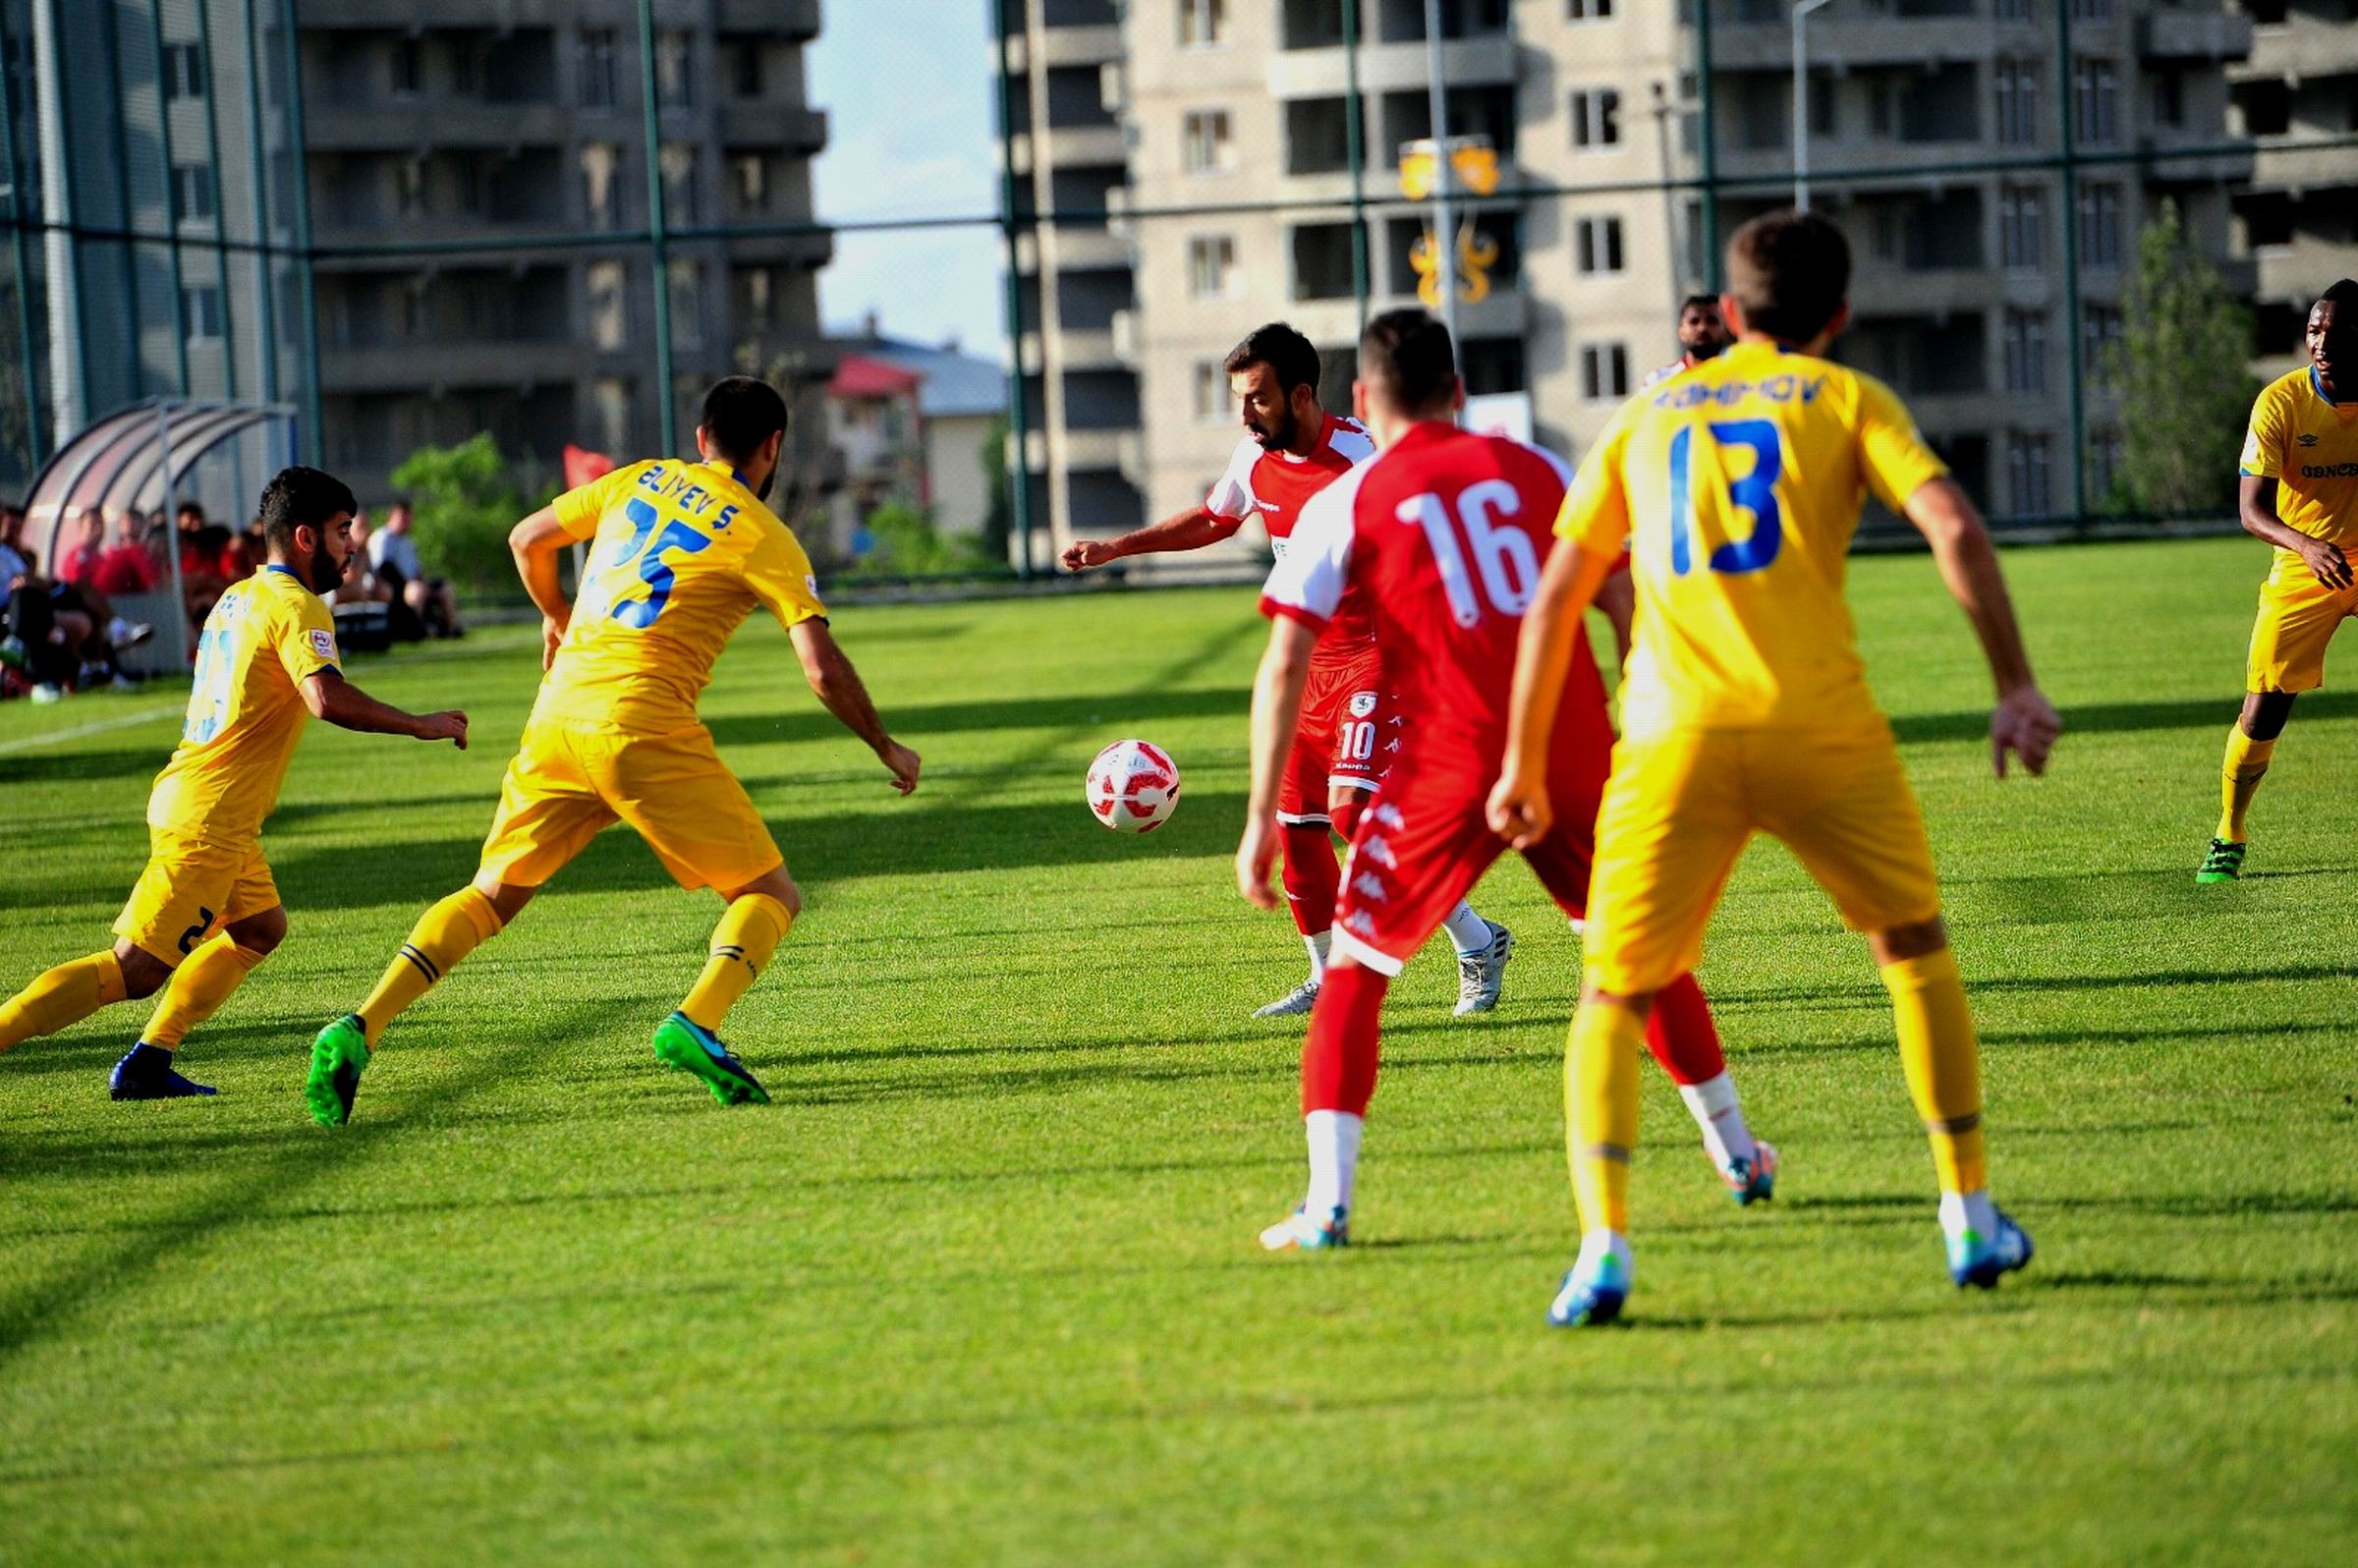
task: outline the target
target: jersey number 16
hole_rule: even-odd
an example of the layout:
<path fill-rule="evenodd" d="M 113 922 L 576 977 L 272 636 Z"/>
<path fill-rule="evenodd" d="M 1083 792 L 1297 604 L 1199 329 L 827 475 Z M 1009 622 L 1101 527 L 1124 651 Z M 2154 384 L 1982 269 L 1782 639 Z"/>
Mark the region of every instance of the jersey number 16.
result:
<path fill-rule="evenodd" d="M 1484 599 L 1499 614 L 1517 618 L 1527 611 L 1539 582 L 1540 564 L 1531 537 L 1521 529 L 1497 521 L 1519 515 L 1523 500 L 1511 483 L 1490 478 L 1468 486 L 1457 498 L 1455 522 L 1441 498 L 1429 492 L 1398 504 L 1395 515 L 1400 522 L 1422 528 L 1432 554 L 1456 625 L 1473 628 L 1481 620 Z M 1459 531 L 1462 527 L 1466 547 L 1460 545 Z"/>

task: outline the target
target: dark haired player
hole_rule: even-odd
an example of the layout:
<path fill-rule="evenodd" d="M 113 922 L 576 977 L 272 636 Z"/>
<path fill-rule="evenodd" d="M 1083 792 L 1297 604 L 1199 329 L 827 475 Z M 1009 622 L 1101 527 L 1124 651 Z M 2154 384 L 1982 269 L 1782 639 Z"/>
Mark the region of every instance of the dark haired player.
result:
<path fill-rule="evenodd" d="M 1283 837 L 1283 884 L 1289 910 L 1310 953 L 1310 976 L 1286 995 L 1257 1010 L 1257 1018 L 1310 1013 L 1326 975 L 1340 875 L 1332 838 L 1351 838 L 1361 811 L 1398 749 L 1407 720 L 1380 680 L 1381 663 L 1367 607 L 1356 594 L 1335 613 L 1314 653 L 1307 692 L 1276 807 Z M 1202 505 L 1114 539 L 1078 541 L 1063 554 L 1066 570 L 1078 572 L 1129 555 L 1200 549 L 1233 536 L 1248 519 L 1259 518 L 1281 559 L 1307 501 L 1371 456 L 1375 448 L 1362 424 L 1327 414 L 1319 401 L 1319 356 L 1311 341 L 1285 323 L 1269 323 L 1249 334 L 1223 362 L 1245 429 L 1225 473 Z M 1443 922 L 1460 960 L 1459 1017 L 1495 1007 L 1514 938 L 1462 903 Z"/>
<path fill-rule="evenodd" d="M 2256 400 L 2239 465 L 2239 516 L 2246 532 L 2274 546 L 2273 568 L 2264 583 L 2248 659 L 2248 691 L 2238 721 L 2230 730 L 2222 772 L 2222 817 L 2196 878 L 2199 884 L 2231 881 L 2239 875 L 2248 849 L 2247 814 L 2298 694 L 2323 686 L 2326 648 L 2344 620 L 2358 613 L 2358 588 L 2346 550 L 2358 543 L 2358 281 L 2343 278 L 2325 291 L 2308 315 L 2305 335 L 2309 364 L 2266 386 Z"/>
<path fill-rule="evenodd" d="M 728 377 L 707 392 L 697 436 L 703 463 L 659 459 L 625 466 L 563 495 L 517 526 L 509 538 L 526 589 L 544 615 L 544 681 L 514 760 L 474 881 L 427 910 L 360 1010 L 326 1025 L 314 1041 L 307 1092 L 314 1120 L 333 1126 L 349 1120 L 360 1078 L 389 1022 L 514 918 L 602 829 L 620 819 L 640 833 L 682 888 L 712 887 L 726 904 L 698 983 L 652 1034 L 657 1059 L 699 1077 L 723 1105 L 768 1101 L 763 1089 L 717 1036 L 724 1017 L 769 961 L 800 910 L 799 893 L 763 821 L 697 716 L 697 701 L 727 640 L 758 605 L 770 610 L 790 634 L 811 688 L 839 722 L 870 745 L 904 797 L 918 786 L 920 756 L 887 735 L 855 669 L 833 641 L 803 547 L 763 503 L 776 478 L 789 414 L 777 390 L 754 378 Z M 560 552 L 586 540 L 589 564 L 575 603 L 564 600 L 556 565 Z"/>
<path fill-rule="evenodd" d="M 1631 1286 L 1627 1186 L 1638 1122 L 1638 1050 L 1658 994 L 1699 962 L 1706 926 L 1726 878 L 1756 830 L 1781 838 L 1868 941 L 1891 1000 L 1904 1075 L 1932 1145 L 1949 1270 L 1956 1284 L 1987 1287 L 2031 1260 L 2031 1242 L 1989 1196 L 1975 1025 L 1944 926 L 1927 835 L 1889 726 L 1869 691 L 1843 590 L 1847 552 L 1868 488 L 1925 534 L 1947 585 L 1977 631 L 1998 693 L 1990 730 L 1999 778 L 2011 752 L 2040 773 L 2061 724 L 2033 678 L 1995 554 L 1980 518 L 1887 387 L 1824 358 L 1848 319 L 1849 246 L 1821 216 L 1784 210 L 1750 221 L 1730 241 L 1724 312 L 1739 341 L 1725 354 L 1628 402 L 1579 469 L 1520 642 L 1504 772 L 1489 801 L 1492 827 L 1519 847 L 1544 840 L 1552 822 L 1553 727 L 1582 610 L 1624 544 L 1631 545 L 1641 612 L 1622 701 L 1623 734 L 1597 819 L 1596 869 L 1583 994 L 1568 1049 L 1569 1150 L 1584 1240 L 1548 1313 L 1562 1327 L 1603 1323 L 1617 1316 Z"/>
<path fill-rule="evenodd" d="M 341 581 L 356 501 L 340 479 L 298 466 L 274 476 L 259 501 L 269 561 L 259 573 L 224 590 L 202 625 L 183 738 L 154 785 L 147 810 L 151 857 L 114 927 L 114 947 L 52 969 L 0 1007 L 0 1051 L 68 1027 L 111 1003 L 165 992 L 142 1039 L 115 1065 L 109 1088 L 116 1100 L 167 1098 L 214 1093 L 174 1071 L 172 1057 L 191 1030 L 211 1016 L 285 937 L 289 924 L 259 840 L 308 718 L 315 716 L 345 729 L 467 743 L 467 717 L 456 710 L 418 716 L 374 700 L 343 679 L 331 613 L 319 595 Z"/>
<path fill-rule="evenodd" d="M 1722 316 L 1718 298 L 1708 293 L 1688 296 L 1682 303 L 1675 335 L 1682 351 L 1679 358 L 1650 372 L 1640 384 L 1641 393 L 1660 382 L 1717 357 L 1728 347 L 1731 339 Z"/>
<path fill-rule="evenodd" d="M 1241 892 L 1263 908 L 1274 904 L 1266 882 L 1277 845 L 1280 778 L 1297 712 L 1326 628 L 1346 601 L 1364 603 L 1385 651 L 1387 681 L 1421 715 L 1356 830 L 1339 901 L 1335 955 L 1304 1043 L 1302 1100 L 1311 1170 L 1304 1204 L 1260 1238 L 1268 1251 L 1345 1246 L 1360 1139 L 1378 1071 L 1380 1012 L 1388 982 L 1505 848 L 1485 822 L 1485 800 L 1498 773 L 1519 627 L 1570 472 L 1551 454 L 1512 440 L 1461 431 L 1453 418 L 1464 397 L 1447 329 L 1421 309 L 1378 315 L 1364 332 L 1355 401 L 1382 451 L 1313 500 L 1268 581 L 1262 606 L 1274 622 L 1254 697 L 1253 790 L 1236 864 Z M 1746 1129 L 1704 996 L 1690 977 L 1679 977 L 1655 1014 L 1650 1041 L 1693 1109 L 1720 1175 L 1740 1204 L 1771 1197 L 1776 1155 Z M 1604 779 L 1613 741 L 1602 684 L 1583 644 L 1567 667 L 1566 722 L 1558 728 L 1548 775 L 1567 806 L 1557 828 L 1523 849 L 1544 886 L 1574 921 L 1586 912 L 1591 862 L 1590 816 Z"/>

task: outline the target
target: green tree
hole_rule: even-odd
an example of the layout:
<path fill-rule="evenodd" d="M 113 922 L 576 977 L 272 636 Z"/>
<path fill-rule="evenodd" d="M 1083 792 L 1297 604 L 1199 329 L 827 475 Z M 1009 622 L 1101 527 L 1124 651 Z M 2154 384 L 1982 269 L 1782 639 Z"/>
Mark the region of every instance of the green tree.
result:
<path fill-rule="evenodd" d="M 983 555 L 978 539 L 943 536 L 936 528 L 927 509 L 897 500 L 880 505 L 869 514 L 865 524 L 873 543 L 853 572 L 854 577 L 903 577 L 977 572 L 998 563 Z"/>
<path fill-rule="evenodd" d="M 980 536 L 981 546 L 987 560 L 996 564 L 1009 561 L 1009 546 L 1013 529 L 1013 489 L 1006 457 L 1011 425 L 1003 414 L 992 423 L 981 446 L 981 459 L 989 498 Z"/>
<path fill-rule="evenodd" d="M 2249 309 L 2230 297 L 2218 272 L 2188 241 L 2175 202 L 2163 200 L 2157 218 L 2139 236 L 2137 266 L 2123 300 L 2124 321 L 2120 340 L 2107 355 L 2103 369 L 2120 390 L 2124 451 L 2117 484 L 2134 509 L 2160 514 L 2233 507 L 2237 457 L 2258 382 L 2247 368 L 2254 329 Z"/>
<path fill-rule="evenodd" d="M 487 432 L 451 447 L 425 446 L 415 451 L 391 476 L 393 484 L 410 497 L 415 515 L 414 531 L 421 557 L 433 570 L 478 589 L 502 589 L 514 586 L 506 537 L 516 523 L 530 511 L 523 485 Z"/>

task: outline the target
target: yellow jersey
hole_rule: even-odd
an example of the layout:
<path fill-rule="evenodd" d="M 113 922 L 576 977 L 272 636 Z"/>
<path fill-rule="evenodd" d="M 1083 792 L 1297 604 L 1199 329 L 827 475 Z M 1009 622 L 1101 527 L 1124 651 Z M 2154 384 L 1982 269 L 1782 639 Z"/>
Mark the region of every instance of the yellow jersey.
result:
<path fill-rule="evenodd" d="M 622 468 L 556 498 L 555 518 L 565 532 L 590 546 L 569 629 L 539 694 L 534 716 L 568 726 L 647 735 L 670 734 L 697 726 L 696 703 L 728 639 L 757 605 L 766 606 L 785 628 L 825 615 L 809 560 L 793 534 L 724 465 L 654 459 Z"/>
<path fill-rule="evenodd" d="M 2313 366 L 2306 365 L 2268 384 L 2255 402 L 2239 465 L 2241 476 L 2276 478 L 2275 515 L 2287 527 L 2314 537 L 2346 546 L 2358 541 L 2358 399 L 2337 404 L 2326 399 Z M 2275 569 L 2308 571 L 2293 551 L 2276 550 Z"/>
<path fill-rule="evenodd" d="M 1844 595 L 1847 552 L 1868 487 L 1896 511 L 1920 484 L 1946 474 L 1893 392 L 1872 377 L 1774 344 L 1747 342 L 1634 398 L 1618 412 L 1577 472 L 1555 532 L 1600 553 L 1630 547 L 1639 610 L 1621 700 L 1624 733 L 1642 735 L 1675 727 L 1739 728 L 1837 725 L 1876 715 Z"/>
<path fill-rule="evenodd" d="M 226 590 L 209 613 L 198 639 L 194 685 L 181 742 L 152 789 L 147 817 L 150 826 L 200 839 L 232 843 L 253 840 L 276 802 L 287 767 L 309 714 L 299 686 L 319 671 L 341 671 L 333 619 L 327 605 L 287 567 L 271 565 Z"/>

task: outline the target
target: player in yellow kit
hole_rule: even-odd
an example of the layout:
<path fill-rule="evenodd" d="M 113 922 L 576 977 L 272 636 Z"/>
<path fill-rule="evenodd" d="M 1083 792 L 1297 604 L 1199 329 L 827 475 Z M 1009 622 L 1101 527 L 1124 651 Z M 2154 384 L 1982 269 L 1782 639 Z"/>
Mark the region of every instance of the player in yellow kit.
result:
<path fill-rule="evenodd" d="M 165 993 L 142 1038 L 115 1067 L 109 1086 L 115 1099 L 153 1099 L 213 1094 L 175 1071 L 172 1058 L 191 1029 L 211 1016 L 286 936 L 288 921 L 259 839 L 308 718 L 315 716 L 347 729 L 466 743 L 467 717 L 456 710 L 418 716 L 376 701 L 343 680 L 331 613 L 318 595 L 337 585 L 350 552 L 355 500 L 341 480 L 300 466 L 276 476 L 262 491 L 260 509 L 269 564 L 223 593 L 202 626 L 183 738 L 154 785 L 147 811 L 151 856 L 115 926 L 115 946 L 50 970 L 0 1007 L 0 1051 L 68 1027 L 113 1002 Z"/>
<path fill-rule="evenodd" d="M 680 1007 L 653 1032 L 657 1058 L 700 1077 L 723 1105 L 767 1101 L 767 1093 L 717 1036 L 724 1016 L 766 965 L 800 910 L 800 895 L 765 825 L 697 716 L 697 700 L 726 641 L 758 605 L 769 609 L 791 636 L 812 688 L 831 713 L 872 748 L 904 797 L 918 785 L 920 757 L 888 737 L 855 669 L 833 642 L 807 557 L 792 533 L 763 504 L 777 476 L 788 417 L 781 395 L 758 380 L 731 376 L 707 393 L 698 433 L 702 464 L 663 459 L 633 464 L 567 493 L 517 526 L 510 542 L 527 589 L 544 616 L 544 681 L 504 787 L 475 880 L 426 911 L 361 1009 L 324 1027 L 314 1041 L 307 1092 L 314 1119 L 327 1126 L 348 1121 L 360 1078 L 389 1022 L 508 923 L 597 832 L 620 819 L 640 833 L 682 888 L 712 887 L 726 903 L 702 974 Z M 556 565 L 561 550 L 587 541 L 587 571 L 575 603 L 564 600 Z"/>
<path fill-rule="evenodd" d="M 2239 465 L 2239 514 L 2245 532 L 2275 546 L 2271 573 L 2263 585 L 2249 655 L 2246 700 L 2228 740 L 2222 773 L 2222 817 L 2196 879 L 2200 883 L 2226 882 L 2239 876 L 2248 847 L 2247 814 L 2298 694 L 2323 686 L 2326 648 L 2344 620 L 2358 614 L 2358 588 L 2348 551 L 2358 547 L 2358 281 L 2342 279 L 2328 289 L 2309 313 L 2305 335 L 2309 364 L 2265 387 L 2255 404 Z"/>
<path fill-rule="evenodd" d="M 1519 846 L 1541 840 L 1552 821 L 1544 765 L 1574 628 L 1627 539 L 1640 605 L 1623 693 L 1623 731 L 1599 815 L 1583 997 L 1566 1049 L 1567 1133 L 1584 1244 L 1548 1314 L 1561 1327 L 1611 1321 L 1630 1289 L 1627 1169 L 1638 1127 L 1638 1056 L 1655 992 L 1699 962 L 1705 928 L 1727 874 L 1755 830 L 1782 838 L 1870 944 L 1890 994 L 1908 1086 L 1932 1138 L 1950 1270 L 1958 1284 L 1988 1285 L 2030 1259 L 2029 1238 L 1993 1207 L 1987 1189 L 1976 1035 L 1942 924 L 1929 844 L 1888 725 L 1870 695 L 1843 593 L 1847 552 L 1868 488 L 1922 531 L 1979 636 L 1999 691 L 1991 733 L 1999 777 L 2011 752 L 2042 772 L 2060 722 L 2035 684 L 1995 558 L 1981 521 L 1887 387 L 1823 357 L 1848 318 L 1849 247 L 1822 218 L 1788 210 L 1747 223 L 1730 243 L 1724 315 L 1739 342 L 1721 356 L 1631 400 L 1607 426 L 1577 475 L 1521 639 L 1505 770 L 1490 799 L 1491 825 Z"/>

